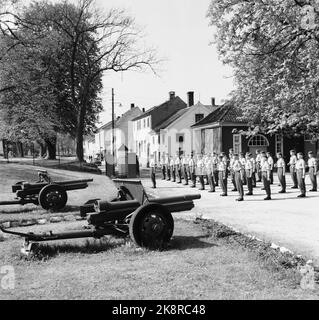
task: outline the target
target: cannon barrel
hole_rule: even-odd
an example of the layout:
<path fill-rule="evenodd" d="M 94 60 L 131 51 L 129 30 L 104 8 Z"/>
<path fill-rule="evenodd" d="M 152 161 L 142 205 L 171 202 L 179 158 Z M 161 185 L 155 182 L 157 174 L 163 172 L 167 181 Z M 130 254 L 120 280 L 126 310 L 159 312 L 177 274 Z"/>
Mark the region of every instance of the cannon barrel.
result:
<path fill-rule="evenodd" d="M 111 212 L 114 210 L 119 210 L 128 208 L 132 208 L 134 209 L 133 211 L 140 206 L 140 204 L 137 200 L 123 201 L 113 202 L 97 200 L 94 204 L 95 212 L 99 212 L 106 211 Z"/>
<path fill-rule="evenodd" d="M 177 212 L 188 211 L 194 208 L 194 204 L 193 201 L 183 201 L 181 202 L 174 202 L 163 204 L 162 205 L 167 208 L 169 212 Z"/>
<path fill-rule="evenodd" d="M 149 202 L 152 203 L 157 202 L 155 203 L 165 204 L 175 202 L 175 203 L 180 202 L 189 201 L 198 199 L 202 198 L 200 194 L 195 194 L 193 195 L 188 195 L 169 197 L 161 198 L 149 199 Z"/>

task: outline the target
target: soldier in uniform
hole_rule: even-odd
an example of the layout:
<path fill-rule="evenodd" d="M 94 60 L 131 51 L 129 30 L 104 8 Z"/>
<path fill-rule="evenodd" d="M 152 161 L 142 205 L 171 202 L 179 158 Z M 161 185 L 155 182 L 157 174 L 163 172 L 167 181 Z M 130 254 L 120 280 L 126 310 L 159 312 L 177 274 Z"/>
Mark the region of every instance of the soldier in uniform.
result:
<path fill-rule="evenodd" d="M 215 151 L 214 153 L 213 151 L 213 156 L 212 160 L 213 164 L 213 174 L 215 186 L 216 188 L 218 185 L 218 156 Z"/>
<path fill-rule="evenodd" d="M 189 171 L 188 165 L 189 161 L 189 157 L 188 155 L 184 157 L 183 156 L 182 162 L 183 172 L 183 176 L 185 181 L 184 185 L 188 185 L 189 177 L 188 175 Z"/>
<path fill-rule="evenodd" d="M 257 170 L 256 166 L 257 167 L 255 158 L 253 157 L 252 153 L 250 153 L 251 157 L 250 155 L 250 160 L 252 164 L 252 187 L 255 188 L 256 188 L 256 176 Z"/>
<path fill-rule="evenodd" d="M 177 154 L 175 158 L 175 173 L 178 179 L 177 183 L 180 184 L 182 183 L 182 175 L 181 168 L 182 170 L 181 165 L 181 159 L 178 151 Z"/>
<path fill-rule="evenodd" d="M 274 161 L 272 157 L 270 152 L 268 152 L 266 153 L 267 157 L 267 160 L 269 164 L 270 168 L 270 180 L 271 182 L 269 183 L 273 184 L 273 173 L 274 165 Z"/>
<path fill-rule="evenodd" d="M 161 164 L 162 176 L 162 180 L 166 180 L 166 167 L 165 158 L 165 154 L 163 153 L 161 157 L 160 166 Z"/>
<path fill-rule="evenodd" d="M 199 181 L 201 186 L 199 190 L 205 190 L 204 178 L 205 170 L 205 163 L 204 163 L 202 155 L 198 155 L 197 166 L 197 173 L 196 171 L 198 178 L 199 176 Z"/>
<path fill-rule="evenodd" d="M 149 163 L 150 169 L 150 176 L 152 183 L 152 188 L 156 189 L 156 164 L 153 153 L 150 157 L 150 165 Z"/>
<path fill-rule="evenodd" d="M 312 189 L 308 190 L 311 192 L 316 192 L 317 190 L 317 161 L 315 157 L 314 158 L 313 153 L 314 152 L 310 151 L 308 153 L 308 159 L 309 175 L 312 185 Z"/>
<path fill-rule="evenodd" d="M 300 198 L 306 197 L 305 175 L 306 171 L 306 164 L 303 158 L 303 155 L 300 151 L 297 155 L 297 159 L 298 159 L 295 165 L 297 177 L 298 184 L 301 194 L 297 196 Z"/>
<path fill-rule="evenodd" d="M 270 168 L 269 164 L 267 160 L 267 157 L 265 152 L 262 152 L 261 155 L 261 163 L 260 161 L 261 167 L 262 180 L 263 182 L 264 188 L 262 188 L 266 191 L 267 197 L 263 199 L 265 200 L 271 200 L 271 196 L 270 179 Z"/>
<path fill-rule="evenodd" d="M 206 161 L 206 172 L 208 177 L 209 187 L 210 185 L 210 190 L 207 192 L 215 192 L 215 185 L 214 172 L 214 168 L 213 159 L 212 155 L 208 155 L 208 157 Z"/>
<path fill-rule="evenodd" d="M 172 179 L 171 180 L 172 182 L 176 182 L 176 178 L 175 165 L 175 159 L 172 157 L 171 156 L 170 163 L 170 167 L 171 175 Z"/>
<path fill-rule="evenodd" d="M 253 195 L 253 163 L 251 159 L 252 159 L 252 154 L 248 152 L 246 154 L 245 171 L 246 175 L 248 191 L 249 192 L 245 194 L 249 196 L 252 195 Z"/>
<path fill-rule="evenodd" d="M 229 149 L 229 162 L 228 169 L 230 173 L 230 175 L 231 181 L 234 187 L 231 191 L 235 192 L 236 190 L 237 192 L 237 188 L 235 180 L 235 173 L 233 169 L 233 165 L 234 159 L 233 149 Z"/>
<path fill-rule="evenodd" d="M 261 182 L 261 161 L 262 157 L 261 152 L 260 150 L 256 150 L 256 165 L 257 181 L 255 182 Z"/>
<path fill-rule="evenodd" d="M 191 188 L 195 188 L 196 186 L 196 164 L 193 154 L 193 152 L 190 157 L 188 165 L 189 165 L 189 174 L 192 181 L 192 183 Z"/>
<path fill-rule="evenodd" d="M 277 193 L 286 193 L 286 181 L 285 177 L 286 169 L 286 165 L 281 152 L 278 152 L 277 155 L 277 162 L 275 166 L 277 167 L 277 172 L 278 178 L 281 188 L 281 190 Z"/>
<path fill-rule="evenodd" d="M 218 167 L 219 179 L 220 184 L 222 189 L 222 193 L 221 196 L 227 196 L 227 159 L 225 155 L 223 157 L 222 153 L 219 157 Z"/>
<path fill-rule="evenodd" d="M 171 175 L 170 160 L 170 156 L 167 154 L 166 153 L 165 161 L 167 176 L 167 181 L 170 181 L 171 179 Z"/>
<path fill-rule="evenodd" d="M 246 159 L 243 152 L 241 152 L 239 156 L 239 161 L 241 162 L 242 168 L 242 184 L 245 185 L 247 184 L 246 175 L 245 169 Z"/>
<path fill-rule="evenodd" d="M 233 158 L 234 158 L 232 169 L 234 171 L 236 186 L 237 191 L 238 189 L 239 194 L 239 198 L 236 199 L 236 201 L 242 201 L 244 200 L 243 181 L 243 167 L 242 163 L 239 158 L 238 154 L 234 154 Z"/>
<path fill-rule="evenodd" d="M 290 171 L 291 177 L 293 184 L 292 189 L 297 189 L 298 187 L 297 175 L 296 170 L 296 161 L 297 163 L 296 151 L 294 150 L 290 150 L 290 160 L 288 164 L 290 167 Z"/>

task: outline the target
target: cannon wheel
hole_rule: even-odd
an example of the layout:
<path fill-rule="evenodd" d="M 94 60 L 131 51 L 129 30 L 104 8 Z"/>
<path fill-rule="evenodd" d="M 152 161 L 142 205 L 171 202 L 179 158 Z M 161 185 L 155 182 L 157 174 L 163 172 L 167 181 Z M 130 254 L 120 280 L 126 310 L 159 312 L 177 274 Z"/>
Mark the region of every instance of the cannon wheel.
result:
<path fill-rule="evenodd" d="M 172 216 L 170 212 L 163 206 L 159 204 L 147 204 L 138 208 L 134 213 L 131 218 L 129 226 L 129 230 L 130 236 L 134 243 L 141 247 L 145 247 L 151 249 L 162 249 L 166 248 L 172 236 L 174 228 L 174 221 Z"/>
<path fill-rule="evenodd" d="M 39 203 L 42 207 L 43 209 L 50 210 L 58 210 L 63 208 L 66 204 L 68 199 L 66 191 L 61 186 L 54 184 L 50 184 L 41 189 L 41 190 L 39 194 Z"/>

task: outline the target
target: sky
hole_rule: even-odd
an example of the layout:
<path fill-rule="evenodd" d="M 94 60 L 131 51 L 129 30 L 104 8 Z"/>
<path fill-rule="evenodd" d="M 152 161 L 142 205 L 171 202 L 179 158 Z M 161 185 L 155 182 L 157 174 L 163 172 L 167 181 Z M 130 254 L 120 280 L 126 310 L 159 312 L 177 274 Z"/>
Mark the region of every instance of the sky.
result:
<path fill-rule="evenodd" d="M 126 9 L 129 14 L 134 17 L 137 25 L 143 28 L 147 45 L 157 48 L 158 55 L 166 60 L 161 66 L 159 74 L 155 75 L 150 71 L 144 73 L 131 71 L 120 73 L 109 72 L 104 75 L 103 81 L 104 87 L 102 95 L 104 111 L 100 116 L 100 124 L 107 122 L 111 119 L 111 87 L 115 92 L 115 115 L 119 116 L 128 110 L 131 103 L 146 109 L 167 101 L 169 91 L 173 91 L 187 103 L 187 91 L 195 91 L 195 102 L 200 101 L 205 104 L 210 104 L 211 98 L 215 96 L 217 104 L 222 102 L 233 88 L 232 72 L 230 68 L 222 65 L 218 58 L 216 47 L 209 44 L 213 39 L 214 29 L 210 27 L 206 14 L 211 0 L 162 0 L 158 1 L 152 0 L 96 0 L 97 5 L 106 10 L 113 7 Z"/>

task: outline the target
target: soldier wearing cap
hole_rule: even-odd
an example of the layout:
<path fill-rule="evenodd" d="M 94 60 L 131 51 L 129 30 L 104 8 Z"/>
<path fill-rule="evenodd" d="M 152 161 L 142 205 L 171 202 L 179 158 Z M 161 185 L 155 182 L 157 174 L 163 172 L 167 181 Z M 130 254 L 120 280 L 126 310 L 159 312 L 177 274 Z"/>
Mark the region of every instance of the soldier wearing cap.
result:
<path fill-rule="evenodd" d="M 249 196 L 252 195 L 253 195 L 253 169 L 252 154 L 248 152 L 246 154 L 245 170 L 246 176 L 247 181 L 248 193 L 245 194 Z"/>
<path fill-rule="evenodd" d="M 261 166 L 262 182 L 263 180 L 264 190 L 266 191 L 267 197 L 263 199 L 265 200 L 271 200 L 271 196 L 270 179 L 270 168 L 269 164 L 267 160 L 267 157 L 265 152 L 262 152 L 261 155 L 261 163 L 260 161 Z"/>
<path fill-rule="evenodd" d="M 196 187 L 196 162 L 194 158 L 193 152 L 192 152 L 188 163 L 189 169 L 189 174 L 192 181 L 191 189 Z"/>
<path fill-rule="evenodd" d="M 222 153 L 219 157 L 218 167 L 219 179 L 220 184 L 222 189 L 222 193 L 221 196 L 227 196 L 227 159 L 226 155 Z"/>
<path fill-rule="evenodd" d="M 278 178 L 281 188 L 282 189 L 278 192 L 281 193 L 286 193 L 286 181 L 285 177 L 286 169 L 286 165 L 281 152 L 278 152 L 277 155 L 277 162 L 275 166 L 277 167 L 277 172 Z"/>
<path fill-rule="evenodd" d="M 183 176 L 185 181 L 184 185 L 188 185 L 189 177 L 188 175 L 189 171 L 189 155 L 185 156 L 184 156 L 182 160 Z"/>
<path fill-rule="evenodd" d="M 156 163 L 153 153 L 150 157 L 150 165 L 149 163 L 150 169 L 150 176 L 152 183 L 152 188 L 156 189 Z"/>
<path fill-rule="evenodd" d="M 262 177 L 261 170 L 261 165 L 262 155 L 260 150 L 258 150 L 260 149 L 256 150 L 256 170 L 257 178 L 257 182 L 261 182 L 261 175 Z"/>
<path fill-rule="evenodd" d="M 234 154 L 234 160 L 232 168 L 234 172 L 236 185 L 236 189 L 238 190 L 239 194 L 239 198 L 236 199 L 236 201 L 242 201 L 244 200 L 243 181 L 243 167 L 242 163 L 239 158 L 238 154 Z"/>
<path fill-rule="evenodd" d="M 213 152 L 212 162 L 213 166 L 213 174 L 215 186 L 216 188 L 218 185 L 218 162 L 219 162 L 217 153 L 215 152 Z"/>
<path fill-rule="evenodd" d="M 196 175 L 199 177 L 199 181 L 201 186 L 199 189 L 200 190 L 205 190 L 204 178 L 205 170 L 205 164 L 203 160 L 203 158 L 201 154 L 198 155 L 197 165 L 196 169 L 197 169 Z"/>
<path fill-rule="evenodd" d="M 160 166 L 161 166 L 162 174 L 162 180 L 166 180 L 166 167 L 165 158 L 165 154 L 163 153 L 161 157 Z"/>
<path fill-rule="evenodd" d="M 245 185 L 247 184 L 246 175 L 245 169 L 246 159 L 243 152 L 240 152 L 239 157 L 239 161 L 241 162 L 242 168 L 242 184 Z"/>
<path fill-rule="evenodd" d="M 165 162 L 167 177 L 167 181 L 171 180 L 171 175 L 170 160 L 170 155 L 169 157 L 168 153 L 166 153 Z"/>
<path fill-rule="evenodd" d="M 214 168 L 213 159 L 212 155 L 208 155 L 208 157 L 206 161 L 206 172 L 208 176 L 208 180 L 210 188 L 211 189 L 207 192 L 215 192 L 215 185 L 214 172 Z"/>
<path fill-rule="evenodd" d="M 312 185 L 312 189 L 308 190 L 311 192 L 316 192 L 317 190 L 317 161 L 315 157 L 314 156 L 312 151 L 309 151 L 308 154 L 308 159 L 309 175 Z"/>
<path fill-rule="evenodd" d="M 175 173 L 178 179 L 177 183 L 180 184 L 182 183 L 181 165 L 181 159 L 178 151 L 175 158 Z"/>
<path fill-rule="evenodd" d="M 236 192 L 234 191 L 238 191 L 237 190 L 235 179 L 235 173 L 233 169 L 234 157 L 233 149 L 229 149 L 229 158 L 228 169 L 230 173 L 230 175 L 231 181 L 234 187 L 231 191 Z"/>
<path fill-rule="evenodd" d="M 176 178 L 175 165 L 175 159 L 172 157 L 171 156 L 170 163 L 171 179 L 172 182 L 176 182 Z"/>
<path fill-rule="evenodd" d="M 267 160 L 269 164 L 270 168 L 270 183 L 273 184 L 273 173 L 274 165 L 274 161 L 270 152 L 268 152 L 266 153 L 267 157 Z"/>
<path fill-rule="evenodd" d="M 296 155 L 296 151 L 294 150 L 290 150 L 290 160 L 288 164 L 288 165 L 290 168 L 291 180 L 292 178 L 293 186 L 290 188 L 294 189 L 296 189 L 298 188 L 298 184 L 296 168 L 297 159 Z"/>
<path fill-rule="evenodd" d="M 252 187 L 255 188 L 256 186 L 256 179 L 257 167 L 256 160 L 253 156 L 251 152 L 250 155 L 250 160 L 252 164 Z"/>
<path fill-rule="evenodd" d="M 306 169 L 306 164 L 303 158 L 303 155 L 300 151 L 297 155 L 297 161 L 295 165 L 296 172 L 298 184 L 301 194 L 297 196 L 301 198 L 306 197 L 305 177 Z"/>

